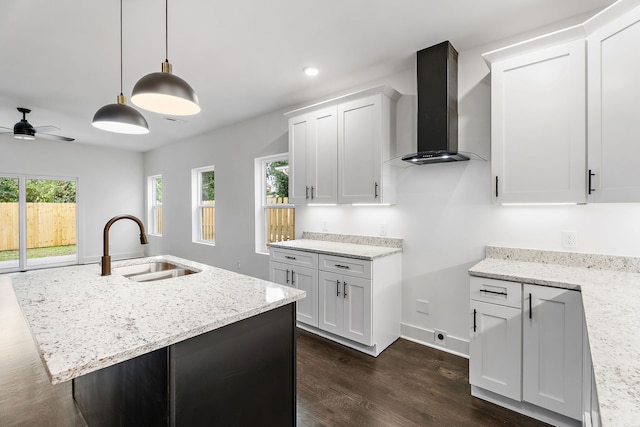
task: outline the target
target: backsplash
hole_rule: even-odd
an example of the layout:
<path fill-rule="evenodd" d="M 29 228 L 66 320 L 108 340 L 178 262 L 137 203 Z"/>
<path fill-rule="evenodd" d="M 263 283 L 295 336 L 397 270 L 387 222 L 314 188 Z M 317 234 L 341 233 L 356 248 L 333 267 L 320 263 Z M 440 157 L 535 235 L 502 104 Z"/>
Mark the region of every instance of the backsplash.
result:
<path fill-rule="evenodd" d="M 345 243 L 366 245 L 396 248 L 403 248 L 403 239 L 395 238 L 371 236 L 353 235 L 313 232 L 304 231 L 301 238 L 305 239 L 327 241 Z"/>
<path fill-rule="evenodd" d="M 640 273 L 640 258 L 597 254 L 552 251 L 503 247 L 486 246 L 486 258 L 492 258 L 526 262 L 533 262 L 545 264 L 553 264 L 574 267 L 621 271 L 635 273 Z"/>

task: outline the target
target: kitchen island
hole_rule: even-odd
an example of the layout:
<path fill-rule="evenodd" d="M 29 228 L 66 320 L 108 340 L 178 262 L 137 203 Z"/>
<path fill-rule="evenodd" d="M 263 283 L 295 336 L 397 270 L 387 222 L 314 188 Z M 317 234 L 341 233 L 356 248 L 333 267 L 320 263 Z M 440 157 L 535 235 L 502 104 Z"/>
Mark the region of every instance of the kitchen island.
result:
<path fill-rule="evenodd" d="M 85 265 L 15 274 L 11 276 L 16 295 L 52 384 L 73 380 L 74 397 L 90 425 L 224 425 L 274 421 L 276 425 L 293 425 L 295 421 L 295 378 L 294 303 L 305 296 L 303 291 L 171 256 L 164 256 L 115 262 L 113 268 L 165 260 L 198 273 L 140 284 L 117 274 L 101 277 L 99 265 Z"/>

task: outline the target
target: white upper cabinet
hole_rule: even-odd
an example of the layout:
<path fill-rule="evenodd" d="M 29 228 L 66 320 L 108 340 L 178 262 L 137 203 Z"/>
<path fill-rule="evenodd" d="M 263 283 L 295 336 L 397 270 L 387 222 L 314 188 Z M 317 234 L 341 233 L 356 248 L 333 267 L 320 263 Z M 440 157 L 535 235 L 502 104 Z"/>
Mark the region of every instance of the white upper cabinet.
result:
<path fill-rule="evenodd" d="M 501 58 L 491 63 L 491 137 L 492 187 L 493 201 L 499 203 L 586 203 L 586 93 L 585 40 L 575 40 L 521 53 L 517 48 L 511 57 L 508 52 L 509 48 L 505 48 Z"/>
<path fill-rule="evenodd" d="M 337 106 L 331 106 L 310 112 L 289 119 L 289 136 L 290 190 L 290 203 L 296 204 L 315 203 L 337 203 Z"/>
<path fill-rule="evenodd" d="M 589 201 L 598 202 L 640 202 L 640 60 L 638 56 L 640 49 L 640 7 L 602 26 L 587 37 L 588 55 L 588 144 L 590 181 Z"/>
<path fill-rule="evenodd" d="M 384 162 L 391 159 L 391 148 L 395 141 L 396 102 L 401 94 L 387 86 L 381 86 L 296 110 L 285 114 L 289 119 L 290 202 L 295 204 L 364 203 L 395 203 L 395 177 L 393 168 Z"/>
<path fill-rule="evenodd" d="M 371 96 L 340 104 L 338 108 L 338 148 L 339 152 L 338 161 L 338 180 L 339 184 L 338 197 L 340 203 L 395 203 L 395 176 L 391 167 L 383 162 L 390 159 L 390 147 L 395 134 L 395 126 L 390 125 L 395 122 L 395 102 L 381 93 Z"/>

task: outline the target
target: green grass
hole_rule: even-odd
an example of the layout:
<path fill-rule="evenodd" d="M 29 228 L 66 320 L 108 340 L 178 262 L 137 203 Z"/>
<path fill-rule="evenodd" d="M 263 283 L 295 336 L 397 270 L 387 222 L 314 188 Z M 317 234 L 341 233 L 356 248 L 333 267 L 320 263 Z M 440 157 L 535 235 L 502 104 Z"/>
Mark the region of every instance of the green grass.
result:
<path fill-rule="evenodd" d="M 57 246 L 38 248 L 27 249 L 27 259 L 62 256 L 76 254 L 76 245 L 67 245 L 65 246 Z M 18 250 L 11 250 L 7 251 L 0 251 L 0 261 L 16 260 L 19 257 Z"/>

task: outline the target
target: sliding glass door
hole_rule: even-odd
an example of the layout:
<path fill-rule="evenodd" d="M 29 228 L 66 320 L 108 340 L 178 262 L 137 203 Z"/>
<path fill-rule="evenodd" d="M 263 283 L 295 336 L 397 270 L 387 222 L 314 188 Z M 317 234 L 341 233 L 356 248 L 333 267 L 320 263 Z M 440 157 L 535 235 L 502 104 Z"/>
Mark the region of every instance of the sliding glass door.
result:
<path fill-rule="evenodd" d="M 77 179 L 21 176 L 0 176 L 0 271 L 12 271 L 63 265 L 77 264 L 78 259 L 77 250 L 76 185 Z"/>

